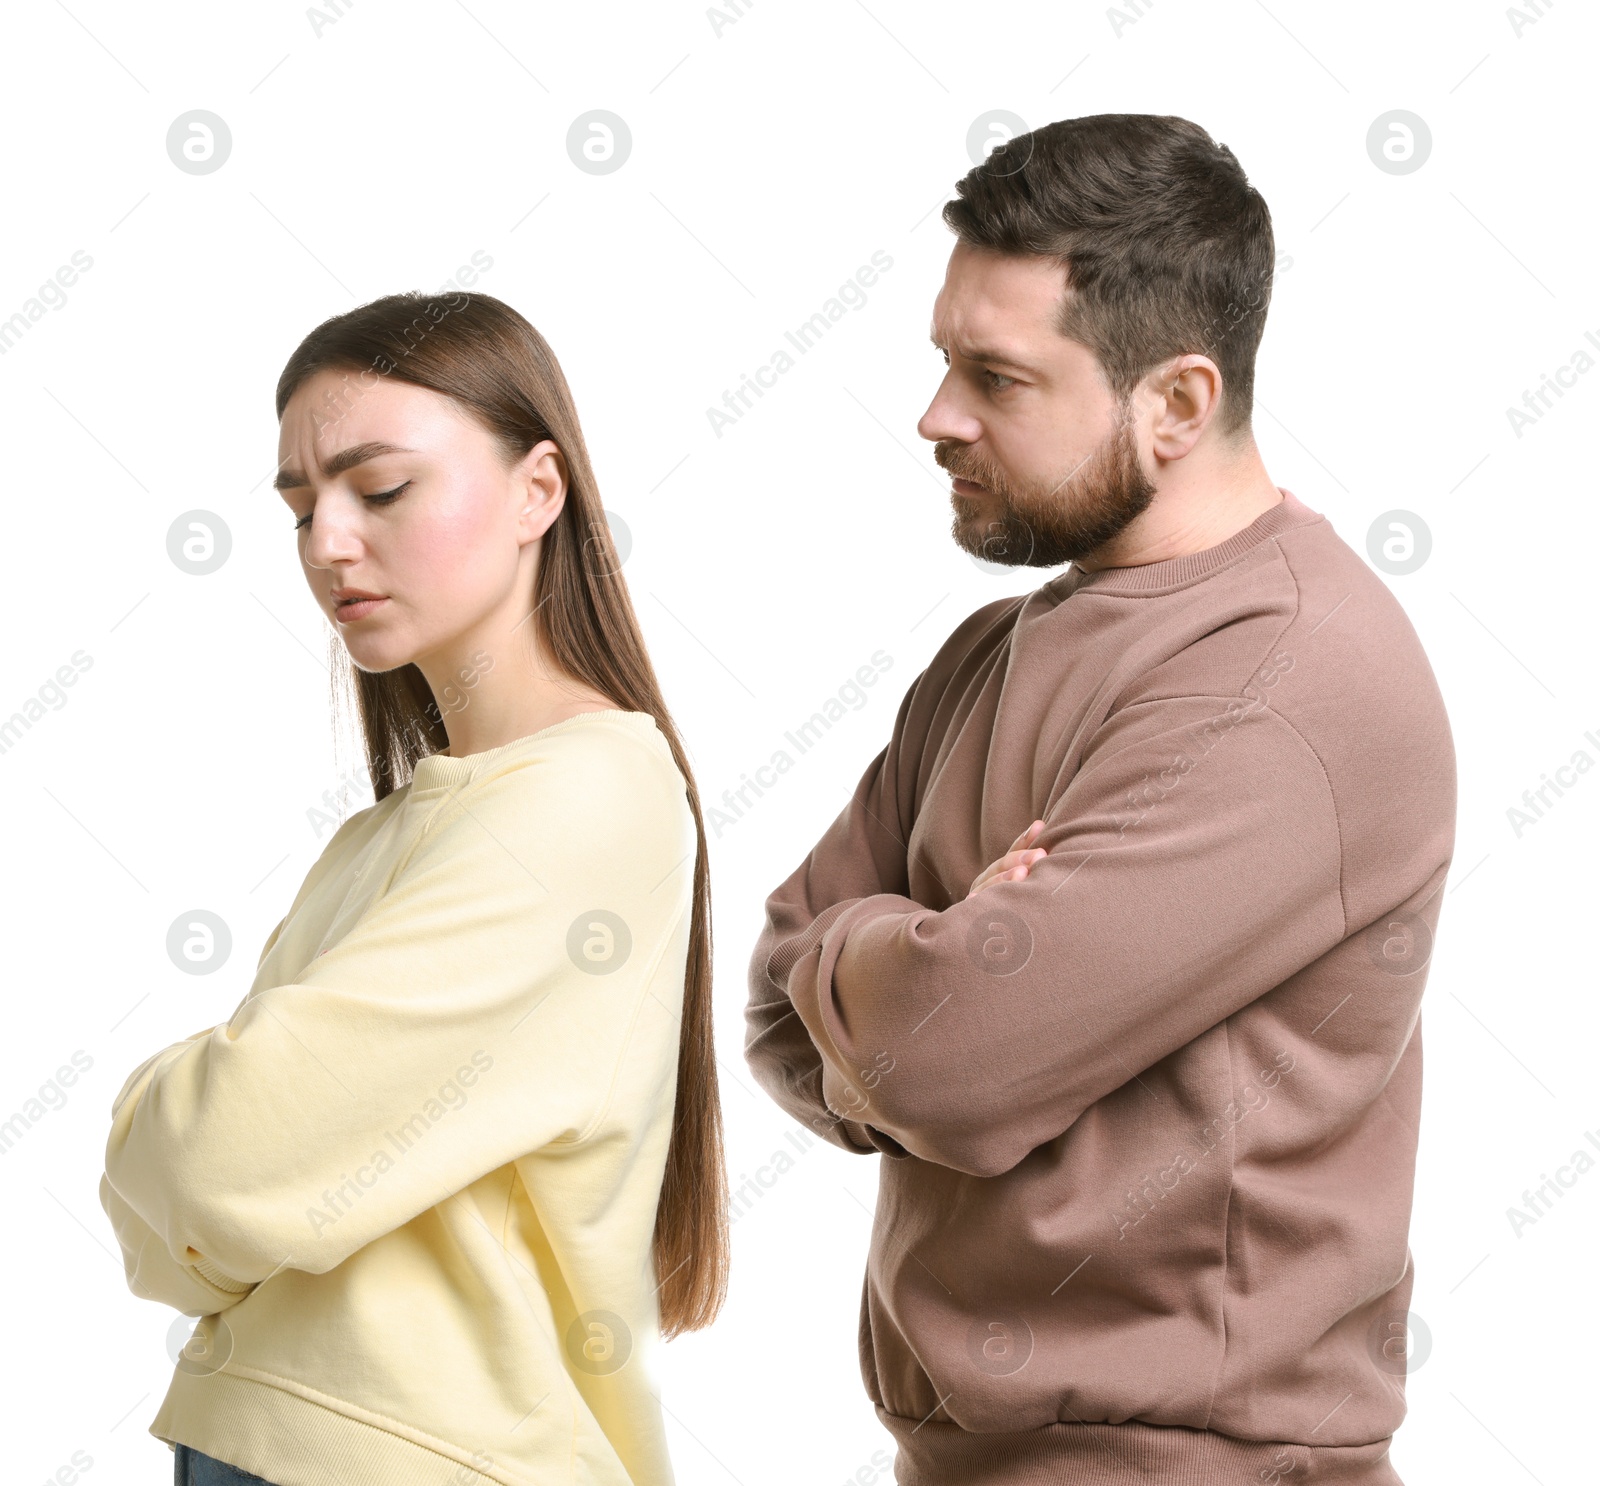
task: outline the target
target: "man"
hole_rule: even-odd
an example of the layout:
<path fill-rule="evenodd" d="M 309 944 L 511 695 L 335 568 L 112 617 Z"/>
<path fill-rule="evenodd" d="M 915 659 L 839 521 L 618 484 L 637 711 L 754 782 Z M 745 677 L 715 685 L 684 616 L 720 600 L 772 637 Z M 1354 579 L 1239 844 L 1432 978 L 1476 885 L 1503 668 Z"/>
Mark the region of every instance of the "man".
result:
<path fill-rule="evenodd" d="M 943 215 L 958 236 L 931 324 L 948 369 L 918 428 L 953 479 L 956 542 L 996 562 L 1068 569 L 1029 594 L 984 604 L 957 627 L 903 697 L 889 742 L 805 862 L 772 894 L 750 969 L 747 1058 L 776 1102 L 847 1151 L 884 1155 L 859 1343 L 866 1390 L 898 1445 L 897 1480 L 912 1486 L 1148 1483 L 1397 1486 L 1387 1448 L 1404 1411 L 1406 1323 L 1413 1276 L 1407 1239 L 1421 1096 L 1419 1006 L 1454 838 L 1455 774 L 1451 734 L 1435 678 L 1403 609 L 1325 519 L 1269 479 L 1251 433 L 1252 374 L 1275 265 L 1269 213 L 1231 152 L 1181 118 L 1114 114 L 1059 122 L 1011 140 L 965 177 Z"/>

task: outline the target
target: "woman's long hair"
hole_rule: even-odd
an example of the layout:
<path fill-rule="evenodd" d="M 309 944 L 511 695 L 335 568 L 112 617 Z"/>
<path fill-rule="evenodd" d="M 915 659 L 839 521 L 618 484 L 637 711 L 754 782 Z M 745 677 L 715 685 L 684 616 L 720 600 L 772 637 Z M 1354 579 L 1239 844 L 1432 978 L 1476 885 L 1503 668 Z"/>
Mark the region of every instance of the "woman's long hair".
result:
<path fill-rule="evenodd" d="M 697 786 L 650 662 L 601 502 L 573 399 L 556 357 L 542 335 L 518 312 L 494 297 L 468 291 L 431 295 L 414 291 L 386 296 L 327 320 L 307 335 L 290 357 L 276 387 L 278 420 L 296 389 L 321 370 L 345 371 L 348 396 L 356 398 L 381 375 L 444 393 L 481 418 L 513 464 L 543 439 L 553 439 L 565 457 L 569 481 L 564 507 L 544 536 L 531 605 L 539 636 L 560 670 L 614 699 L 623 709 L 650 713 L 666 738 L 686 785 L 697 837 L 691 934 L 686 967 L 673 1126 L 652 1238 L 663 1336 L 709 1326 L 726 1296 L 729 1253 L 727 1184 L 712 1025 L 712 950 L 706 841 Z M 336 641 L 335 688 L 355 685 L 367 762 L 378 801 L 409 780 L 416 761 L 449 745 L 441 711 L 423 674 L 413 663 L 380 674 L 356 669 Z"/>

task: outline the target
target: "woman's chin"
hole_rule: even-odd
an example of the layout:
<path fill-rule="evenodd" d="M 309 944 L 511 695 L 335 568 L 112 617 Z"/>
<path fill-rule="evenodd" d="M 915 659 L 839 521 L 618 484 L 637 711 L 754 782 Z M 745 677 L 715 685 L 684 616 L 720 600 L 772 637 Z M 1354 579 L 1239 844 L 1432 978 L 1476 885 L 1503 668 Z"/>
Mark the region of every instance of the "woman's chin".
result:
<path fill-rule="evenodd" d="M 383 673 L 397 669 L 411 662 L 416 652 L 413 646 L 396 643 L 394 639 L 347 632 L 342 637 L 352 664 L 359 670 L 374 673 Z"/>

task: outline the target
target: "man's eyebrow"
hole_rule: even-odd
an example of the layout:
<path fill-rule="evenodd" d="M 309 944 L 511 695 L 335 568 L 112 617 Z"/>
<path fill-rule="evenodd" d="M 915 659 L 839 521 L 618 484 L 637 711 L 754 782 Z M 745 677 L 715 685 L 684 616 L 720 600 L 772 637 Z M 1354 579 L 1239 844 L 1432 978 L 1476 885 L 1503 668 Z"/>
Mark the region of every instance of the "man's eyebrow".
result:
<path fill-rule="evenodd" d="M 1014 369 L 1036 374 L 1038 369 L 1028 363 L 1017 360 L 998 350 L 978 347 L 964 348 L 957 346 L 957 352 L 969 360 L 1011 367 Z M 935 335 L 930 331 L 930 341 L 937 349 L 944 350 Z"/>
<path fill-rule="evenodd" d="M 388 454 L 417 452 L 385 441 L 370 441 L 348 447 L 330 456 L 323 467 L 323 472 L 329 477 L 335 477 L 371 459 Z M 309 481 L 303 472 L 297 469 L 282 469 L 274 478 L 273 487 L 280 492 L 288 489 L 308 487 Z"/>

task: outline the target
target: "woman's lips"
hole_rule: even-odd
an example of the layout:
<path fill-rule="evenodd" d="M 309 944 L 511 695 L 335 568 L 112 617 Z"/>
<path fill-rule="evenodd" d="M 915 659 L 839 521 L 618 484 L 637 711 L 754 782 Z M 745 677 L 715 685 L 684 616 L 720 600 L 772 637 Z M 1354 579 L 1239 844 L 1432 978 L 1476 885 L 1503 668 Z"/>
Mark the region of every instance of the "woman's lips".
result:
<path fill-rule="evenodd" d="M 386 597 L 348 601 L 337 605 L 333 615 L 340 624 L 350 623 L 366 617 L 388 601 Z"/>

